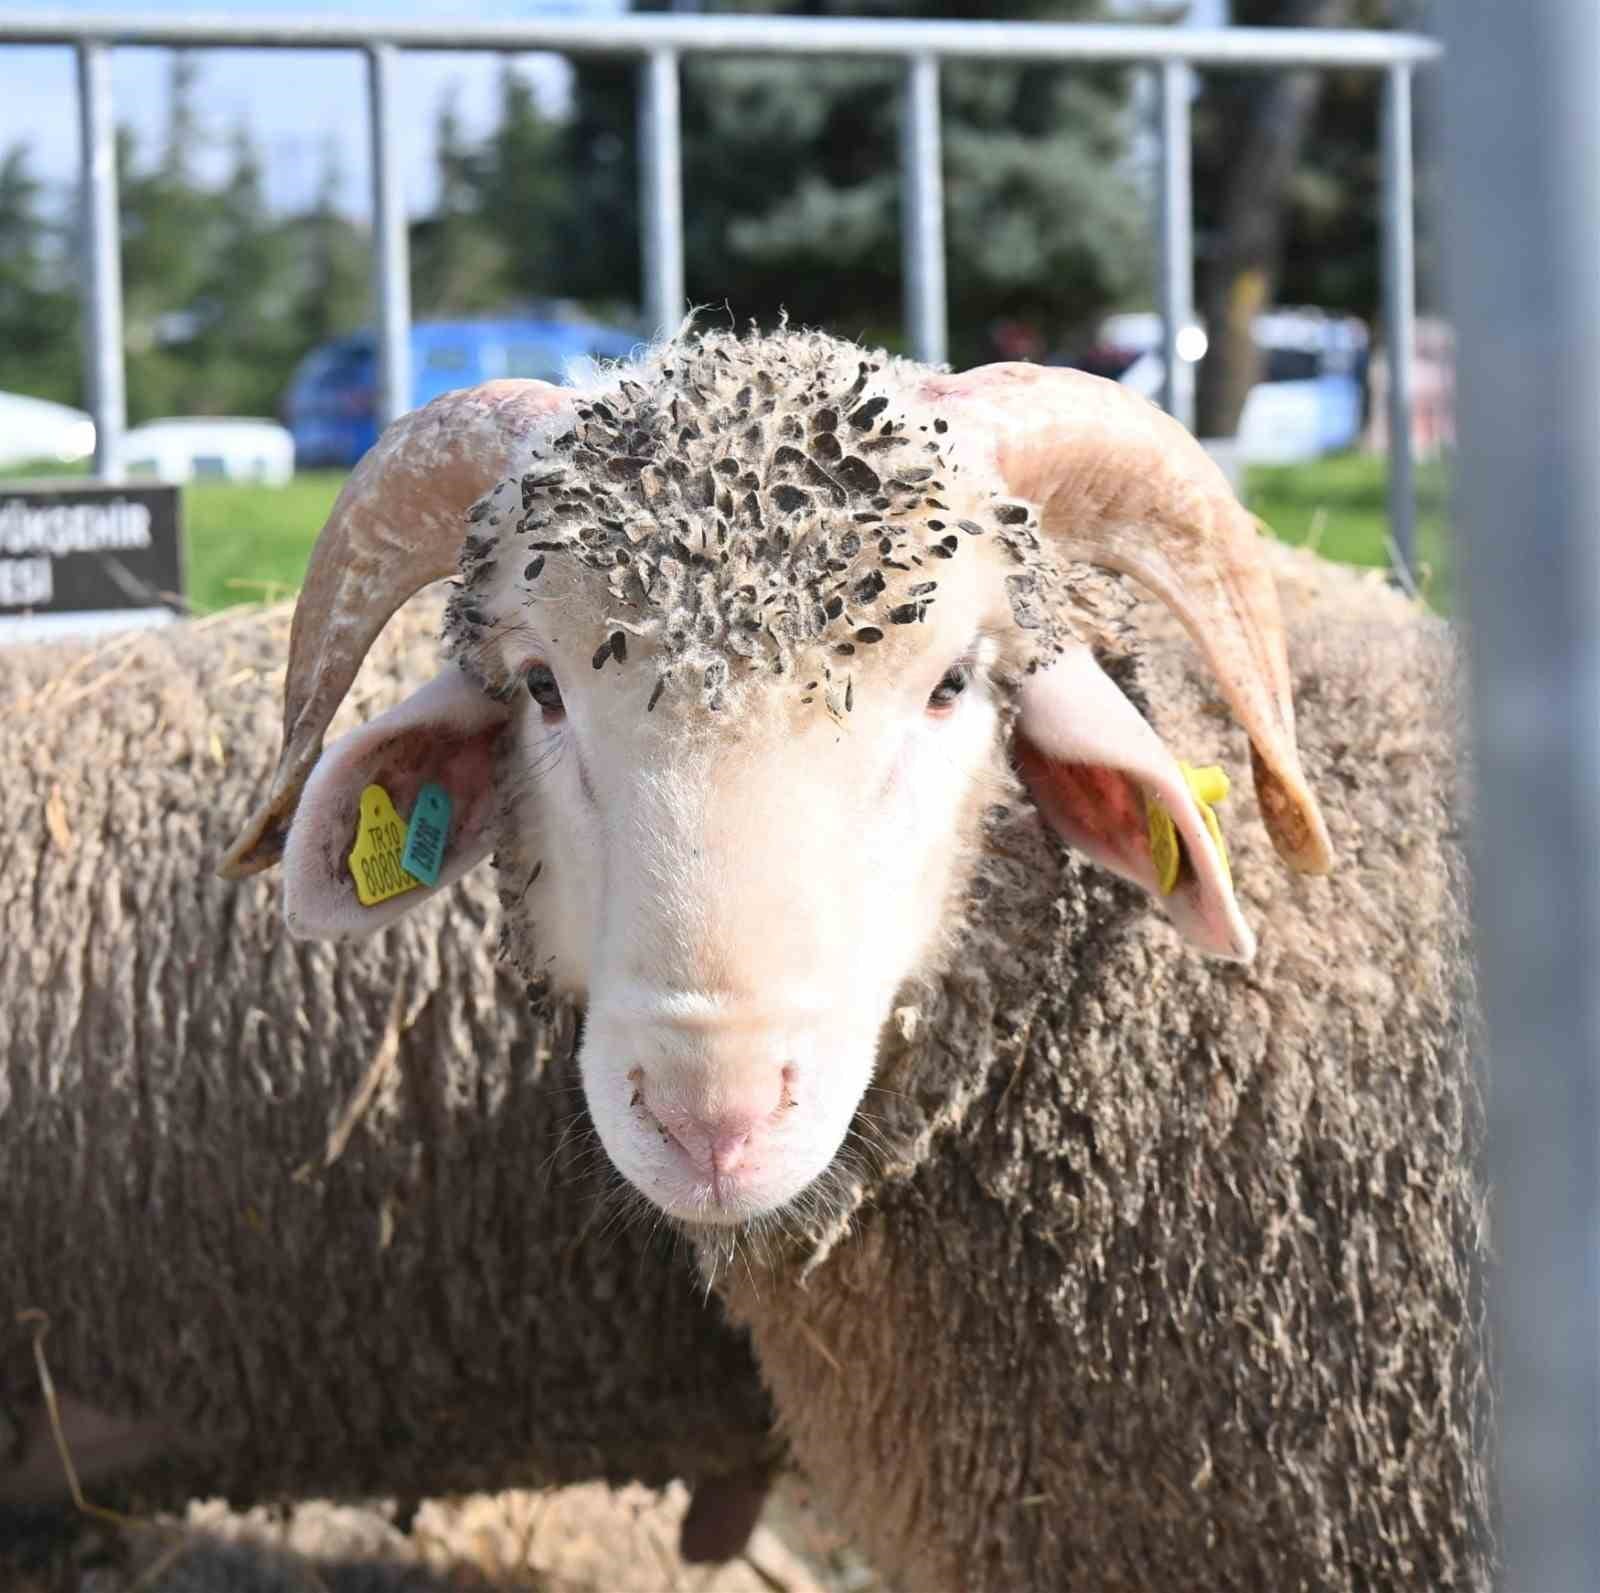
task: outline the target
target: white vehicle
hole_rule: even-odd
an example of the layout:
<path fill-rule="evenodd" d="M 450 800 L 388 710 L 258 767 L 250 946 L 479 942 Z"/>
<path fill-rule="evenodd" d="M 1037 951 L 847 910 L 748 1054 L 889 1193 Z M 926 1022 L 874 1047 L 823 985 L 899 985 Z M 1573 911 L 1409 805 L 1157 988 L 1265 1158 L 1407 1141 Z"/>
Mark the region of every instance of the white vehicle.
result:
<path fill-rule="evenodd" d="M 1254 339 L 1262 355 L 1263 378 L 1247 395 L 1235 437 L 1216 442 L 1239 463 L 1293 463 L 1352 447 L 1359 441 L 1362 411 L 1362 371 L 1367 351 L 1367 327 L 1354 317 L 1332 315 L 1313 308 L 1265 312 L 1254 319 Z M 1128 312 L 1105 317 L 1098 330 L 1098 346 L 1135 356 L 1114 379 L 1152 399 L 1158 398 L 1164 377 L 1161 317 L 1149 312 Z M 1191 323 L 1178 334 L 1178 355 L 1187 363 L 1196 364 L 1207 354 L 1207 334 L 1198 323 Z"/>
<path fill-rule="evenodd" d="M 288 430 L 272 420 L 234 417 L 163 418 L 131 429 L 124 436 L 121 452 L 122 471 L 129 478 L 149 477 L 180 483 L 202 479 L 227 479 L 274 486 L 286 485 L 294 475 L 294 442 Z"/>
<path fill-rule="evenodd" d="M 95 443 L 95 427 L 91 415 L 66 405 L 14 393 L 0 393 L 0 469 L 32 463 L 59 464 L 74 462 L 93 454 Z"/>

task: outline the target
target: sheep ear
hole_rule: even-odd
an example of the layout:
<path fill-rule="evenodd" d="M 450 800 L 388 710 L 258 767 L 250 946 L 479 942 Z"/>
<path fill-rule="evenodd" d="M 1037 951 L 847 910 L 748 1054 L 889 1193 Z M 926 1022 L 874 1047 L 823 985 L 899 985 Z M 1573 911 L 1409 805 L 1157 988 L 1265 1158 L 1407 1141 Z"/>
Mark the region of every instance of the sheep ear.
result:
<path fill-rule="evenodd" d="M 1254 936 L 1240 914 L 1226 864 L 1210 836 L 1204 815 L 1181 769 L 1151 727 L 1084 648 L 1072 648 L 1054 664 L 1025 678 L 1019 694 L 1020 711 L 1014 742 L 1017 765 L 1044 816 L 1066 843 L 1149 892 L 1162 904 L 1177 929 L 1199 949 L 1220 957 L 1249 962 L 1255 953 Z M 1150 840 L 1150 809 L 1153 801 L 1170 816 L 1181 844 L 1176 883 L 1163 892 Z"/>
<path fill-rule="evenodd" d="M 383 927 L 462 876 L 490 852 L 495 804 L 492 784 L 495 744 L 507 721 L 507 712 L 451 665 L 404 702 L 343 737 L 322 752 L 304 788 L 291 823 L 284 854 L 286 920 L 291 934 L 304 939 L 356 938 Z M 436 885 L 411 887 L 369 906 L 362 902 L 352 861 L 360 831 L 384 805 L 368 789 L 380 787 L 403 826 L 426 785 L 440 786 L 449 799 L 449 825 Z M 392 845 L 378 878 L 395 882 Z"/>

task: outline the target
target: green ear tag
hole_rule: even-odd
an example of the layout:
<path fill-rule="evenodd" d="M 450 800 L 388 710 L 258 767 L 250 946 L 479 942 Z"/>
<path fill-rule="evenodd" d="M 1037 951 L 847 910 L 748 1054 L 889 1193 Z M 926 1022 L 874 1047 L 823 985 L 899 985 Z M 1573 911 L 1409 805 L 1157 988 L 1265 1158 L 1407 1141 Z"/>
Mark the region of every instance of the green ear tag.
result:
<path fill-rule="evenodd" d="M 440 785 L 431 783 L 423 786 L 419 792 L 409 820 L 402 865 L 407 872 L 430 887 L 436 887 L 443 863 L 452 815 L 452 801 L 447 791 Z"/>

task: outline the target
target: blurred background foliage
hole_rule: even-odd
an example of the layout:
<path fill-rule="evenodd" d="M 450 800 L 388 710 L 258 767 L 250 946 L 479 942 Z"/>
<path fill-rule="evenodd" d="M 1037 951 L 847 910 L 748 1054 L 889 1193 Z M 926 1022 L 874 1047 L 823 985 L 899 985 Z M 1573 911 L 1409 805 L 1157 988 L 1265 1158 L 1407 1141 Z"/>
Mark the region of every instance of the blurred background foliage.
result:
<path fill-rule="evenodd" d="M 275 213 L 263 199 L 262 156 L 247 125 L 226 130 L 222 179 L 202 181 L 198 158 L 217 136 L 198 124 L 194 57 L 173 54 L 165 135 L 144 149 L 125 131 L 119 143 L 130 421 L 170 414 L 275 414 L 293 366 L 309 348 L 370 319 L 368 228 L 338 210 L 341 150 L 327 145 L 315 198 L 298 214 Z M 901 308 L 896 71 L 874 63 L 686 59 L 682 81 L 689 299 L 735 319 L 770 324 L 780 313 L 870 341 L 899 342 Z M 951 357 L 958 365 L 1000 355 L 1058 356 L 1086 343 L 1103 312 L 1152 303 L 1148 104 L 1131 70 L 998 64 L 947 67 L 943 91 Z M 436 107 L 436 201 L 411 224 L 414 312 L 417 319 L 502 312 L 553 300 L 574 301 L 599 318 L 634 324 L 640 279 L 635 69 L 629 62 L 576 61 L 569 107 L 552 116 L 510 62 L 501 76 L 497 126 L 481 141 L 464 138 L 455 104 Z M 1260 298 L 1376 317 L 1377 79 L 1370 75 L 1206 75 L 1194 123 L 1199 302 L 1221 310 Z M 0 389 L 82 403 L 73 220 L 51 219 L 24 144 L 0 153 Z M 1129 11 L 1093 0 L 706 0 L 703 10 L 801 15 L 1094 21 Z M 1238 23 L 1413 23 L 1407 0 L 1234 0 Z M 1210 375 L 1241 390 L 1253 376 L 1206 361 Z M 1226 393 L 1200 429 L 1228 430 Z M 667 9 L 667 0 L 639 0 L 636 10 Z M 1156 22 L 1182 8 L 1151 6 Z"/>
<path fill-rule="evenodd" d="M 871 340 L 894 342 L 900 326 L 899 72 L 875 63 L 690 59 L 682 78 L 687 288 L 691 302 L 727 308 L 736 319 L 770 322 L 785 306 L 794 319 Z M 948 289 L 952 358 L 959 364 L 991 353 L 987 330 L 998 320 L 1025 320 L 1059 334 L 1148 289 L 1151 231 L 1131 152 L 1135 128 L 1127 71 L 990 64 L 947 67 L 942 74 Z M 636 147 L 630 67 L 581 64 L 568 155 L 584 204 L 572 217 L 583 297 L 622 298 L 634 294 L 639 272 Z M 976 14 L 970 0 L 742 0 L 704 9 L 826 17 L 955 19 Z M 1100 0 L 999 0 L 981 11 L 991 21 L 1095 21 L 1109 14 Z"/>

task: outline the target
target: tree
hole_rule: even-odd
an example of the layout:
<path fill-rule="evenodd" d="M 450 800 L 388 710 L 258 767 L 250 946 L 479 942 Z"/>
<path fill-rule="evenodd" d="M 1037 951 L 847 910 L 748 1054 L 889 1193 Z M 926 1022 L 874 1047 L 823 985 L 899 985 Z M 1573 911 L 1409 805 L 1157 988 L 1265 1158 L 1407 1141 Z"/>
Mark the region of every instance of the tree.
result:
<path fill-rule="evenodd" d="M 267 203 L 261 154 L 248 127 L 241 123 L 228 136 L 228 166 L 221 183 L 205 184 L 197 175 L 208 140 L 195 107 L 196 75 L 191 57 L 174 57 L 168 120 L 152 157 L 143 159 L 130 130 L 119 129 L 117 144 L 129 418 L 136 423 L 162 414 L 274 412 L 297 362 L 310 347 L 359 326 L 370 315 L 367 236 L 337 211 L 342 180 L 336 146 L 327 145 L 318 192 L 310 210 L 299 216 L 276 216 Z M 24 147 L 0 155 L 0 387 L 73 401 L 80 395 L 80 336 L 76 286 L 64 266 L 81 255 L 67 226 L 46 222 Z"/>
<path fill-rule="evenodd" d="M 134 134 L 125 127 L 118 130 L 118 154 L 129 418 L 136 422 L 163 414 L 181 413 L 191 407 L 189 374 L 182 359 L 170 351 L 203 294 L 215 245 L 216 208 L 212 198 L 193 180 L 194 158 L 206 144 L 194 103 L 196 68 L 187 52 L 175 52 L 169 82 L 169 118 L 161 151 L 153 167 L 141 167 Z"/>
<path fill-rule="evenodd" d="M 127 320 L 129 413 L 134 421 L 175 413 L 273 413 L 299 357 L 330 328 L 351 320 L 352 288 L 360 295 L 357 316 L 365 312 L 364 251 L 332 208 L 339 180 L 335 164 L 325 165 L 323 189 L 309 218 L 274 217 L 266 201 L 261 154 L 248 127 L 240 123 L 228 136 L 228 173 L 216 187 L 199 182 L 196 157 L 208 143 L 193 104 L 197 78 L 191 61 L 181 53 L 174 57 L 168 123 L 159 156 L 151 167 L 140 165 L 132 136 L 124 130 L 119 141 L 122 176 L 123 273 Z"/>
<path fill-rule="evenodd" d="M 211 254 L 197 300 L 191 309 L 196 325 L 190 351 L 193 384 L 188 407 L 200 412 L 270 414 L 300 349 L 292 314 L 290 235 L 269 213 L 264 194 L 260 156 L 249 130 L 241 124 L 231 136 L 232 168 L 221 189 L 211 198 L 214 215 Z"/>
<path fill-rule="evenodd" d="M 571 183 L 563 161 L 563 131 L 544 115 L 526 78 L 508 61 L 501 74 L 499 122 L 485 143 L 475 150 L 464 144 L 453 102 L 440 107 L 436 138 L 439 199 L 433 215 L 413 227 L 416 304 L 424 312 L 469 313 L 557 295 L 565 289 L 564 262 L 570 257 Z"/>
<path fill-rule="evenodd" d="M 683 102 L 687 285 L 690 298 L 768 322 L 784 307 L 798 320 L 894 341 L 901 325 L 898 70 L 874 64 L 690 59 L 684 67 Z M 986 327 L 999 315 L 1034 322 L 1050 343 L 1139 284 L 1149 268 L 1148 224 L 1126 160 L 1129 127 L 1124 73 L 1097 68 L 1060 69 L 987 63 L 943 72 L 948 271 L 953 352 L 958 359 L 990 353 Z M 583 297 L 632 298 L 638 293 L 637 164 L 632 70 L 587 63 L 579 68 L 569 144 L 580 208 L 573 217 L 572 290 Z M 958 0 L 755 0 L 718 9 L 814 15 L 945 17 L 971 11 Z M 1084 20 L 1103 13 L 1098 0 L 1011 0 L 985 16 Z"/>
<path fill-rule="evenodd" d="M 0 157 L 0 388 L 65 402 L 77 402 L 82 379 L 77 301 L 66 264 L 66 240 L 40 214 L 41 186 L 31 171 L 28 147 L 19 143 Z"/>
<path fill-rule="evenodd" d="M 1379 76 L 1368 71 L 1208 74 L 1195 110 L 1194 140 L 1198 302 L 1212 345 L 1199 373 L 1197 420 L 1202 435 L 1230 435 L 1260 363 L 1250 330 L 1255 314 L 1277 302 L 1313 304 L 1375 320 L 1379 305 Z M 1233 21 L 1249 26 L 1414 26 L 1421 20 L 1415 0 L 1233 0 Z M 1418 188 L 1427 187 L 1428 165 L 1419 165 Z"/>
<path fill-rule="evenodd" d="M 193 187 L 194 156 L 206 143 L 195 100 L 199 74 L 198 64 L 190 50 L 175 50 L 172 56 L 169 77 L 168 122 L 160 164 L 160 175 L 174 187 Z"/>
<path fill-rule="evenodd" d="M 290 272 L 294 285 L 294 305 L 291 315 L 302 351 L 357 328 L 370 313 L 370 243 L 367 236 L 338 210 L 344 179 L 337 140 L 330 135 L 324 142 L 317 190 L 310 211 L 285 223 L 290 260 L 299 266 Z"/>
<path fill-rule="evenodd" d="M 483 200 L 489 155 L 465 144 L 453 99 L 442 102 L 436 121 L 436 162 L 439 197 L 433 215 L 412 225 L 414 306 L 419 314 L 456 314 L 496 307 L 506 292 L 507 256 Z"/>
<path fill-rule="evenodd" d="M 478 171 L 477 198 L 483 220 L 504 253 L 504 283 L 513 295 L 526 299 L 559 293 L 563 243 L 563 223 L 569 211 L 569 178 L 562 165 L 561 132 L 543 114 L 527 80 L 508 61 L 501 74 L 500 119 Z"/>

